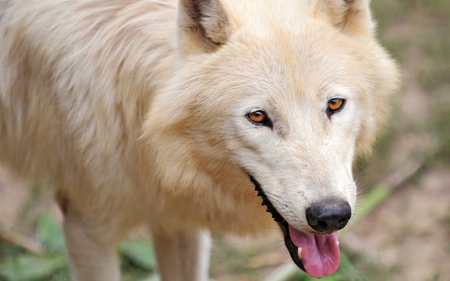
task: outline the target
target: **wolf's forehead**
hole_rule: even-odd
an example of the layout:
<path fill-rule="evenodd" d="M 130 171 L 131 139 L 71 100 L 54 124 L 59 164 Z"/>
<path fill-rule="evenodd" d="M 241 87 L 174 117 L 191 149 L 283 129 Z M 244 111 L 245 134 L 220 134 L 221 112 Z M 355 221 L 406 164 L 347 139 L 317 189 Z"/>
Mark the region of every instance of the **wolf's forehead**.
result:
<path fill-rule="evenodd" d="M 344 42 L 338 32 L 330 32 L 326 26 L 322 29 L 315 29 L 312 25 L 310 29 L 301 31 L 279 30 L 267 31 L 264 36 L 256 36 L 248 33 L 242 34 L 241 43 L 238 48 L 242 48 L 240 59 L 244 60 L 239 68 L 247 71 L 247 75 L 266 81 L 270 84 L 272 89 L 277 85 L 284 91 L 291 92 L 297 96 L 301 90 L 303 94 L 316 93 L 332 84 L 349 83 L 360 77 L 361 73 L 355 72 L 355 65 L 359 64 L 355 56 L 358 50 L 354 50 L 348 42 Z M 320 38 L 314 33 L 321 33 Z"/>
<path fill-rule="evenodd" d="M 293 28 L 301 24 L 304 19 L 311 15 L 312 11 L 312 7 L 311 3 L 315 0 L 285 0 L 281 1 L 265 0 L 248 0 L 244 1 L 240 0 L 221 0 L 221 1 L 231 18 L 231 21 L 235 23 L 237 27 L 247 24 L 255 27 L 261 31 L 265 28 L 269 28 L 275 25 Z"/>

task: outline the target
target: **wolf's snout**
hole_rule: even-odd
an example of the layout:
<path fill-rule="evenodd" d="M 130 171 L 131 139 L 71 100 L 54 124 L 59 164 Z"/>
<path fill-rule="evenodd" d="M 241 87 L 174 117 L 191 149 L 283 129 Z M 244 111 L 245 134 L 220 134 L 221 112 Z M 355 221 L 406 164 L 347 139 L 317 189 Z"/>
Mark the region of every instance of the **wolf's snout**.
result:
<path fill-rule="evenodd" d="M 341 199 L 335 198 L 331 198 L 312 204 L 306 211 L 306 215 L 309 226 L 316 231 L 323 233 L 331 233 L 335 231 L 339 230 L 346 226 L 351 216 L 351 208 L 348 202 Z"/>

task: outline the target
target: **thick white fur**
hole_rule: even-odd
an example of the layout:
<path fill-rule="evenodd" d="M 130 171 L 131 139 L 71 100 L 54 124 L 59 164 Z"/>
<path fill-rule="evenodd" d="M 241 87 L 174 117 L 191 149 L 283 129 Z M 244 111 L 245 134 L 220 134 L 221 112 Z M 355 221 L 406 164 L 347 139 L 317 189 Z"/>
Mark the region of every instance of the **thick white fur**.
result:
<path fill-rule="evenodd" d="M 398 73 L 396 67 L 376 41 L 367 0 L 305 0 L 265 1 L 217 0 L 199 1 L 181 0 L 179 4 L 160 0 L 77 0 L 0 0 L 0 159 L 20 174 L 56 187 L 56 197 L 65 215 L 65 230 L 74 280 L 120 280 L 115 246 L 130 230 L 143 224 L 148 225 L 153 234 L 163 280 L 207 280 L 209 238 L 205 230 L 234 232 L 240 234 L 256 234 L 274 226 L 253 189 L 247 172 L 256 178 L 282 216 L 293 226 L 303 231 L 309 231 L 304 210 L 310 204 L 330 196 L 343 198 L 355 207 L 356 187 L 352 178 L 351 165 L 356 152 L 368 151 L 387 112 L 390 94 L 397 88 Z M 253 109 L 263 109 L 273 121 L 273 129 L 253 125 L 245 116 Z M 325 114 L 328 100 L 336 97 L 347 99 L 345 109 L 329 118 Z"/>

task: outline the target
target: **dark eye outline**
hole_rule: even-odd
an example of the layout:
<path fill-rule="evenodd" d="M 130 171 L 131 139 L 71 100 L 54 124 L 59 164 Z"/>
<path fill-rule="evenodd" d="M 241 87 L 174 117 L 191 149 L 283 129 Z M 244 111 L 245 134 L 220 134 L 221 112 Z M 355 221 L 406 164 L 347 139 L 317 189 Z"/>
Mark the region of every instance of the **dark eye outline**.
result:
<path fill-rule="evenodd" d="M 252 124 L 260 126 L 264 126 L 267 127 L 272 128 L 273 126 L 272 122 L 265 111 L 261 110 L 253 110 L 255 111 L 248 112 L 246 115 L 246 117 Z M 260 120 L 259 122 L 252 120 L 250 116 L 253 114 L 263 114 L 264 116 L 264 117 L 261 122 Z"/>
<path fill-rule="evenodd" d="M 328 99 L 326 113 L 329 118 L 334 114 L 339 112 L 343 110 L 346 104 L 346 99 L 340 98 L 333 98 L 329 100 Z M 338 102 L 340 100 L 342 101 L 342 105 L 337 109 L 333 110 L 334 109 L 330 109 L 329 103 L 332 102 Z"/>

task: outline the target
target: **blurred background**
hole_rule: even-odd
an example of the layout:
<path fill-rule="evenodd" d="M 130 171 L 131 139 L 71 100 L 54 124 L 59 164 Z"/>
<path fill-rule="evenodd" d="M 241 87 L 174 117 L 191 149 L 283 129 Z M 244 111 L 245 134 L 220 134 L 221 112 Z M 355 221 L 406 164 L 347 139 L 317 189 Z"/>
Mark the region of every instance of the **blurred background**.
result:
<path fill-rule="evenodd" d="M 360 188 L 357 217 L 347 229 L 340 233 L 342 256 L 341 266 L 336 274 L 321 280 L 373 280 L 450 281 L 450 0 L 371 0 L 374 17 L 378 22 L 378 38 L 401 66 L 404 76 L 403 89 L 393 102 L 393 114 L 376 146 L 375 152 L 369 159 L 359 159 L 355 165 L 355 175 Z M 5 168 L 0 167 L 0 281 L 31 280 L 69 280 L 63 240 L 60 228 L 61 218 L 46 189 L 31 184 L 10 174 Z M 281 281 L 314 280 L 292 267 L 280 234 L 276 232 L 268 237 L 248 238 L 220 235 L 215 237 L 211 265 L 211 277 L 217 281 L 235 280 L 248 281 L 254 280 Z M 157 280 L 153 251 L 148 240 L 139 238 L 124 242 L 119 249 L 122 257 L 123 280 Z"/>

